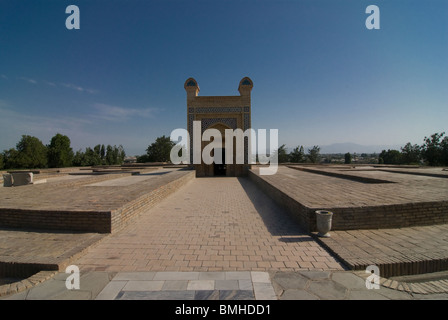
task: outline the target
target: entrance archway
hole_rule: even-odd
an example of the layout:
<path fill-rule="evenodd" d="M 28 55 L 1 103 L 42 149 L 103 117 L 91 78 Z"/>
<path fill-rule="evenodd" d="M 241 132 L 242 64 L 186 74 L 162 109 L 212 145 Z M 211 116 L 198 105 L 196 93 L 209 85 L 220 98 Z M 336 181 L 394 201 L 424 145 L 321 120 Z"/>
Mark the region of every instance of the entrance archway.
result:
<path fill-rule="evenodd" d="M 222 156 L 221 163 L 219 164 L 217 160 L 216 154 L 220 154 L 219 153 L 215 153 L 214 162 L 214 176 L 226 176 L 227 174 L 227 165 L 225 162 L 225 155 L 226 149 L 224 148 L 219 149 L 221 150 Z"/>
<path fill-rule="evenodd" d="M 227 176 L 231 173 L 230 171 L 231 165 L 227 164 L 225 160 L 226 156 L 226 152 L 232 152 L 233 150 L 230 151 L 225 148 L 225 129 L 231 129 L 230 127 L 220 122 L 218 122 L 208 127 L 207 129 L 216 129 L 220 132 L 222 140 L 221 148 L 215 148 L 213 152 L 214 162 L 210 167 L 210 175 L 215 176 Z M 221 159 L 217 158 L 220 152 L 221 150 Z"/>

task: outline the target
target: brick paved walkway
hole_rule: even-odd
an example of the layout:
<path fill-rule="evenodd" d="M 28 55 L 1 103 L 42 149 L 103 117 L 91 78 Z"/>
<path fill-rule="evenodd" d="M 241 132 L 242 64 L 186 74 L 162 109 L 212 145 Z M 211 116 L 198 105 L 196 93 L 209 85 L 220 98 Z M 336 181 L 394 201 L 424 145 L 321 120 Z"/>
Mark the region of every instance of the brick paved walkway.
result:
<path fill-rule="evenodd" d="M 196 178 L 185 187 L 173 194 L 145 213 L 121 231 L 109 236 L 75 263 L 83 270 L 106 271 L 253 271 L 281 270 L 286 271 L 315 269 L 322 270 L 343 270 L 342 266 L 310 236 L 299 228 L 282 209 L 276 205 L 247 178 L 214 178 Z"/>

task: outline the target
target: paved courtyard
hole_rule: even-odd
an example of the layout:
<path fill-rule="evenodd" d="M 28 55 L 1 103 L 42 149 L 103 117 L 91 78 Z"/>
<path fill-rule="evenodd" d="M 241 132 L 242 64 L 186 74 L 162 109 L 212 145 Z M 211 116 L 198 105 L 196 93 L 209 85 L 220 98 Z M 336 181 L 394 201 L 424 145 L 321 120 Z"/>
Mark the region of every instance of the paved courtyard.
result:
<path fill-rule="evenodd" d="M 51 271 L 43 271 L 21 282 L 0 286 L 0 296 L 22 290 L 19 294 L 6 296 L 11 299 L 175 299 L 196 300 L 207 299 L 417 299 L 432 298 L 447 299 L 448 285 L 447 274 L 437 275 L 422 282 L 402 283 L 382 277 L 381 291 L 365 289 L 365 271 L 345 271 L 338 258 L 349 266 L 386 262 L 403 263 L 405 272 L 411 263 L 427 260 L 436 263 L 441 259 L 446 263 L 447 225 L 424 226 L 409 228 L 370 230 L 332 231 L 332 238 L 315 240 L 312 234 L 306 232 L 249 178 L 212 177 L 187 180 L 180 188 L 130 220 L 129 224 L 111 234 L 2 228 L 0 232 L 1 262 L 51 266 Z M 63 209 L 69 209 L 71 204 L 78 208 L 120 206 L 137 198 L 148 190 L 157 190 L 179 172 L 173 170 L 161 170 L 138 176 L 115 175 L 98 180 L 90 177 L 61 177 L 47 184 L 3 190 L 4 204 L 17 205 L 31 206 L 32 200 L 28 193 L 38 200 L 40 191 L 51 190 L 61 201 Z M 312 202 L 327 201 L 357 205 L 372 204 L 378 196 L 372 196 L 375 186 L 281 167 L 276 177 L 268 177 L 274 185 L 281 186 L 296 196 Z M 351 170 L 350 174 L 385 179 L 395 179 L 396 184 L 384 184 L 388 187 L 406 184 L 417 188 L 405 194 L 386 197 L 382 200 L 392 203 L 414 199 L 441 200 L 445 194 L 446 178 L 386 173 L 378 173 Z M 68 263 L 80 266 L 83 288 L 69 291 L 64 287 L 67 276 L 63 271 Z M 59 207 L 47 196 L 39 205 L 43 209 Z M 113 198 L 110 203 L 101 197 Z M 19 195 L 15 199 L 6 193 Z"/>
<path fill-rule="evenodd" d="M 215 177 L 194 179 L 181 189 L 164 200 L 119 232 L 109 236 L 74 263 L 80 266 L 81 270 L 110 271 L 257 271 L 277 270 L 281 271 L 314 270 L 343 270 L 342 266 L 308 234 L 302 231 L 296 223 L 279 207 L 250 181 L 246 178 L 224 178 Z"/>

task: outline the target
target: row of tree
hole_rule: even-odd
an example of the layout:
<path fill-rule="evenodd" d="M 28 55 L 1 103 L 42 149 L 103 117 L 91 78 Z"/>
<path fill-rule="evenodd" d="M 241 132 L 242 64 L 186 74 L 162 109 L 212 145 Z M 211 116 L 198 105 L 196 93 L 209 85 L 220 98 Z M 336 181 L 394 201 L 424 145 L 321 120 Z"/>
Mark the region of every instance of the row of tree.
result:
<path fill-rule="evenodd" d="M 146 154 L 137 157 L 137 162 L 141 163 L 148 162 L 170 162 L 170 154 L 172 147 L 176 144 L 170 140 L 170 137 L 162 136 L 156 139 L 152 144 L 148 146 Z M 303 146 L 299 146 L 295 148 L 289 153 L 288 153 L 285 145 L 282 145 L 275 151 L 278 155 L 278 159 L 279 163 L 284 163 L 288 162 L 297 163 L 301 163 L 308 162 L 315 163 L 319 162 L 320 156 L 320 147 L 316 146 L 308 150 L 306 155 Z M 184 147 L 182 151 L 186 151 Z"/>
<path fill-rule="evenodd" d="M 48 168 L 59 168 L 73 166 L 110 165 L 117 165 L 123 163 L 125 156 L 125 152 L 121 144 L 119 147 L 107 145 L 107 147 L 103 145 L 98 145 L 91 149 L 90 147 L 86 148 L 84 153 L 80 150 L 74 153 L 70 145 L 71 143 L 69 137 L 58 133 L 51 139 L 50 144 L 45 145 L 36 137 L 27 135 L 23 135 L 20 141 L 16 144 L 16 148 L 5 150 L 0 155 L 0 169 L 19 169 Z"/>
<path fill-rule="evenodd" d="M 78 150 L 75 154 L 72 161 L 73 166 L 83 166 L 106 165 L 120 165 L 123 163 L 126 156 L 125 152 L 122 146 L 115 146 L 107 145 L 107 147 L 103 144 L 101 145 L 97 145 L 93 148 L 87 147 L 84 152 Z"/>
<path fill-rule="evenodd" d="M 314 146 L 310 149 L 308 149 L 306 155 L 303 146 L 298 146 L 289 153 L 287 153 L 286 146 L 283 144 L 275 151 L 278 155 L 278 163 L 288 163 L 286 162 L 294 163 L 318 163 L 320 160 L 320 146 Z"/>
<path fill-rule="evenodd" d="M 403 147 L 401 147 L 401 151 L 397 150 L 383 150 L 380 154 L 378 160 L 379 164 L 426 164 L 430 166 L 448 166 L 448 136 L 444 136 L 445 132 L 441 133 L 435 133 L 429 137 L 425 137 L 422 145 L 408 143 Z"/>

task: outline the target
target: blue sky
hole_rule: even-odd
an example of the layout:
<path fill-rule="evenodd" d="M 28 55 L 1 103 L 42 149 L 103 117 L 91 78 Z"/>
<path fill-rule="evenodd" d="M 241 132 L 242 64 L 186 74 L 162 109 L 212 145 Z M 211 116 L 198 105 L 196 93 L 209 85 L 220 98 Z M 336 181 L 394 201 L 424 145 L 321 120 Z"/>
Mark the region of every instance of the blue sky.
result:
<path fill-rule="evenodd" d="M 252 94 L 252 124 L 253 128 L 279 128 L 279 143 L 289 147 L 351 142 L 366 145 L 403 145 L 408 141 L 421 144 L 424 137 L 436 132 L 448 131 L 448 1 L 380 1 L 376 0 L 306 1 L 241 0 L 235 1 L 159 1 L 51 0 L 33 1 L 1 0 L 0 5 L 0 150 L 13 148 L 23 134 L 37 136 L 46 145 L 57 132 L 70 136 L 74 150 L 100 144 L 123 145 L 128 155 L 143 154 L 148 145 L 161 135 L 169 135 L 174 128 L 186 128 L 186 94 L 182 85 L 188 77 L 195 77 L 200 87 L 200 95 L 237 95 L 238 82 L 247 75 L 255 82 Z M 80 8 L 80 30 L 67 30 L 65 8 L 73 3 Z M 373 3 L 380 8 L 380 30 L 367 30 L 365 8 Z"/>

